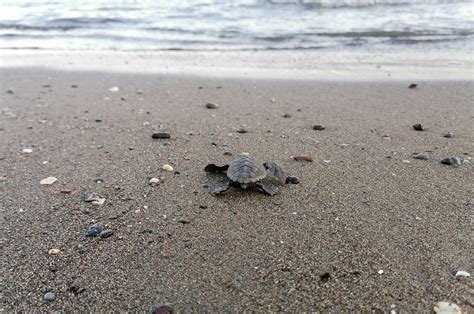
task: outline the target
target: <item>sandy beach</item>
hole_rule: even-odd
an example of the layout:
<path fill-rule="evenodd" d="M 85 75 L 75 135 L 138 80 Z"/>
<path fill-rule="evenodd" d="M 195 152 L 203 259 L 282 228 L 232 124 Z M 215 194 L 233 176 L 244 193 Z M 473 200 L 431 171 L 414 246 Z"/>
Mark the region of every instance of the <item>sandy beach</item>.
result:
<path fill-rule="evenodd" d="M 132 311 L 151 312 L 161 304 L 169 304 L 176 312 L 273 311 L 367 312 L 430 313 L 437 301 L 455 302 L 465 313 L 474 312 L 472 279 L 454 276 L 459 271 L 472 272 L 472 239 L 474 126 L 474 85 L 472 81 L 415 81 L 377 82 L 211 78 L 180 75 L 62 71 L 33 68 L 0 68 L 0 142 L 1 274 L 0 311 Z M 216 197 L 210 192 L 221 179 L 202 170 L 208 163 L 225 164 L 245 151 L 260 161 L 275 160 L 288 174 L 298 177 L 301 183 L 283 186 L 273 198 L 259 192 L 234 189 Z M 85 237 L 88 228 L 97 223 L 114 232 L 109 238 Z M 83 201 L 85 192 L 96 192 L 106 199 L 101 206 Z M 439 163 L 446 156 L 458 156 L 462 165 L 450 166 Z M 170 139 L 151 139 L 154 132 L 170 132 Z M 298 155 L 312 156 L 313 162 L 293 160 Z M 415 153 L 428 152 L 428 160 L 414 159 Z M 39 184 L 46 177 L 58 178 L 52 185 Z M 422 122 L 426 130 L 417 132 L 411 125 Z M 160 184 L 152 187 L 148 180 L 160 177 Z M 43 300 L 48 291 L 54 293 L 54 301 Z M 219 105 L 218 109 L 206 109 L 208 101 Z M 161 169 L 166 163 L 175 169 L 169 173 Z M 325 130 L 313 130 L 315 124 L 324 124 Z M 408 89 L 410 83 L 418 83 L 416 88 Z M 455 137 L 443 137 L 451 131 Z"/>

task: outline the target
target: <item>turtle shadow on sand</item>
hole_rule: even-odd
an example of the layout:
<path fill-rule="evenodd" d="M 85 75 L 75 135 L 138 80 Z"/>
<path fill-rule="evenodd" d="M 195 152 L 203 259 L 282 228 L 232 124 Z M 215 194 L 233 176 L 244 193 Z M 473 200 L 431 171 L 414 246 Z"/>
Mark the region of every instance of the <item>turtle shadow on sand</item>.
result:
<path fill-rule="evenodd" d="M 208 164 L 204 169 L 205 172 L 226 175 L 226 180 L 216 187 L 213 191 L 214 194 L 219 194 L 228 190 L 230 186 L 234 186 L 244 190 L 251 189 L 258 189 L 266 194 L 271 196 L 278 192 L 278 185 L 283 185 L 286 183 L 291 183 L 295 184 L 299 181 L 294 177 L 287 177 L 281 168 L 275 163 L 271 161 L 267 161 L 261 164 L 256 161 L 248 155 L 243 154 L 238 158 L 234 160 L 228 165 L 218 166 L 214 164 Z"/>

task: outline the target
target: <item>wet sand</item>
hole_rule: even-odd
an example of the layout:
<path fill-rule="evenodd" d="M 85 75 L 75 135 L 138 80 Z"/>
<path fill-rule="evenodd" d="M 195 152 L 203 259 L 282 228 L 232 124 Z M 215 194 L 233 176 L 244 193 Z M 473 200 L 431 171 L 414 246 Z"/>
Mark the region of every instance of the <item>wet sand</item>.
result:
<path fill-rule="evenodd" d="M 1 311 L 151 311 L 158 305 L 168 303 L 178 311 L 312 311 L 333 312 L 364 311 L 431 312 L 435 302 L 446 300 L 460 305 L 465 312 L 473 311 L 471 278 L 457 278 L 453 275 L 460 270 L 472 272 L 471 216 L 473 208 L 472 157 L 474 150 L 473 82 L 419 82 L 416 89 L 408 89 L 411 80 L 391 83 L 216 79 L 188 76 L 111 74 L 96 72 L 66 72 L 32 69 L 0 69 L 0 151 L 1 237 Z M 256 191 L 231 190 L 217 197 L 209 192 L 220 180 L 202 170 L 207 163 L 225 164 L 244 151 L 259 159 L 276 161 L 288 174 L 298 176 L 301 184 L 284 186 L 273 198 Z M 85 231 L 96 222 L 115 232 L 109 239 L 85 238 Z M 85 192 L 97 192 L 107 199 L 102 206 L 82 201 Z M 453 155 L 467 161 L 458 167 L 441 165 L 440 158 Z M 171 139 L 151 139 L 152 132 L 169 131 Z M 295 155 L 312 155 L 313 163 L 292 160 Z M 429 160 L 414 160 L 413 153 L 429 151 Z M 52 175 L 59 180 L 51 185 L 40 185 L 39 181 Z M 150 177 L 165 177 L 159 186 L 149 186 Z M 43 301 L 44 293 L 55 292 L 55 301 Z M 427 129 L 419 133 L 411 126 L 422 122 Z M 161 171 L 163 164 L 171 164 L 176 172 Z M 204 108 L 208 101 L 221 106 L 214 110 Z M 312 130 L 314 124 L 325 124 L 326 130 Z M 47 254 L 53 247 L 61 250 L 58 255 Z M 455 138 L 443 138 L 445 132 L 454 132 Z M 249 130 L 244 134 L 235 132 L 240 126 Z M 71 189 L 71 194 L 62 195 L 60 189 Z M 31 154 L 21 153 L 24 148 L 33 149 Z M 100 175 L 104 183 L 93 182 Z M 117 85 L 119 92 L 108 91 Z"/>

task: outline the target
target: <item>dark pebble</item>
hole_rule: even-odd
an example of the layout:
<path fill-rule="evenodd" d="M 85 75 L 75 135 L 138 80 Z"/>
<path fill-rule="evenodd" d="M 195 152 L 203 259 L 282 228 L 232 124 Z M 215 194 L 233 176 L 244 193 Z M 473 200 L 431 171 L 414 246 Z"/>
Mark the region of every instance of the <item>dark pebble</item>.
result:
<path fill-rule="evenodd" d="M 99 237 L 105 239 L 103 238 L 107 238 L 114 234 L 113 230 L 109 229 L 108 229 L 106 230 L 105 230 L 101 232 L 100 231 Z"/>
<path fill-rule="evenodd" d="M 121 97 L 121 98 L 122 101 L 126 101 L 128 99 L 125 97 Z"/>
<path fill-rule="evenodd" d="M 420 123 L 416 123 L 418 124 L 414 124 L 413 127 L 414 129 L 418 131 L 422 131 L 424 130 L 424 126 Z"/>
<path fill-rule="evenodd" d="M 413 83 L 409 85 L 408 88 L 413 89 L 417 87 L 418 85 L 414 83 Z"/>
<path fill-rule="evenodd" d="M 243 134 L 249 132 L 244 128 L 239 128 L 235 131 L 238 133 L 242 133 Z"/>
<path fill-rule="evenodd" d="M 444 134 L 443 133 L 443 137 L 448 138 L 452 138 L 456 136 L 451 132 L 449 132 Z"/>
<path fill-rule="evenodd" d="M 185 224 L 189 224 L 192 222 L 190 220 L 182 219 L 178 220 L 179 223 Z"/>
<path fill-rule="evenodd" d="M 95 122 L 99 122 L 98 123 L 103 121 L 101 120 L 103 119 L 95 119 Z"/>
<path fill-rule="evenodd" d="M 160 132 L 156 133 L 153 133 L 152 136 L 153 139 L 166 139 L 170 138 L 170 133 L 164 132 Z"/>
<path fill-rule="evenodd" d="M 148 228 L 143 230 L 140 232 L 143 234 L 149 234 L 153 233 L 153 230 Z"/>
<path fill-rule="evenodd" d="M 95 237 L 102 233 L 103 228 L 102 227 L 100 224 L 94 224 L 94 225 L 90 227 L 86 233 L 86 237 Z"/>
<path fill-rule="evenodd" d="M 288 176 L 286 179 L 285 183 L 288 184 L 299 184 L 299 179 L 297 177 L 293 176 Z"/>
<path fill-rule="evenodd" d="M 457 157 L 455 157 L 449 156 L 444 158 L 440 161 L 442 164 L 449 165 L 460 165 L 461 163 L 461 159 Z"/>
<path fill-rule="evenodd" d="M 209 102 L 211 103 L 207 103 L 206 106 L 206 108 L 211 109 L 216 109 L 220 107 L 216 104 L 214 103 Z"/>
<path fill-rule="evenodd" d="M 86 289 L 82 287 L 80 287 L 75 284 L 74 284 L 68 288 L 69 291 L 77 295 L 82 293 L 86 291 Z"/>
<path fill-rule="evenodd" d="M 428 153 L 424 152 L 422 152 L 417 154 L 413 157 L 416 159 L 427 160 L 429 156 Z"/>
<path fill-rule="evenodd" d="M 206 209 L 209 207 L 206 205 L 199 205 L 199 208 L 202 209 Z"/>
<path fill-rule="evenodd" d="M 56 297 L 55 293 L 51 292 L 47 292 L 43 297 L 44 300 L 47 301 L 54 301 Z"/>
<path fill-rule="evenodd" d="M 286 113 L 282 116 L 285 118 L 291 118 L 291 115 L 287 113 Z"/>
<path fill-rule="evenodd" d="M 42 87 L 47 88 L 51 87 L 51 85 L 47 84 L 43 85 L 42 86 Z"/>
<path fill-rule="evenodd" d="M 313 126 L 313 130 L 324 130 L 325 128 L 325 126 L 320 124 L 317 124 Z"/>
<path fill-rule="evenodd" d="M 224 155 L 229 156 L 233 155 L 232 154 L 231 152 L 224 152 Z"/>
<path fill-rule="evenodd" d="M 10 89 L 5 92 L 8 94 L 14 94 L 14 91 L 11 89 Z"/>
<path fill-rule="evenodd" d="M 77 85 L 71 85 L 71 88 L 77 88 L 79 86 Z"/>
<path fill-rule="evenodd" d="M 327 272 L 320 275 L 320 281 L 323 282 L 328 282 L 331 277 L 330 273 Z"/>
<path fill-rule="evenodd" d="M 173 312 L 172 306 L 164 304 L 166 305 L 162 305 L 154 309 L 153 314 L 172 314 Z"/>

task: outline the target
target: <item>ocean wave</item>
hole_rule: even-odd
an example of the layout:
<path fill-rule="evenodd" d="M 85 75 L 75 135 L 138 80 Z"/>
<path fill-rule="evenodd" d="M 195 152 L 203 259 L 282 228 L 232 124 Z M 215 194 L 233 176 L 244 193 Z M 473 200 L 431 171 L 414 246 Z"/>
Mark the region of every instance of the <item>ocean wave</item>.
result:
<path fill-rule="evenodd" d="M 355 7 L 353 8 L 362 7 L 376 6 L 389 5 L 391 6 L 396 5 L 404 5 L 427 4 L 438 4 L 461 3 L 467 3 L 472 2 L 469 0 L 266 0 L 265 3 L 273 5 L 290 5 L 288 4 L 297 5 L 302 5 L 308 7 L 314 6 L 315 7 L 332 8 Z"/>
<path fill-rule="evenodd" d="M 56 26 L 50 25 L 45 26 L 37 25 L 32 25 L 13 23 L 0 23 L 0 29 L 11 29 L 25 31 L 31 30 L 42 31 L 46 31 L 57 30 L 66 31 L 80 28 L 82 28 L 78 26 L 66 25 L 58 26 L 57 24 Z"/>
<path fill-rule="evenodd" d="M 87 25 L 89 28 L 91 24 L 95 25 L 106 24 L 123 24 L 127 25 L 136 23 L 133 19 L 127 18 L 113 18 L 91 17 L 78 17 L 74 18 L 63 18 L 51 19 L 46 23 L 55 24 L 61 24 L 69 26 L 76 26 Z"/>

